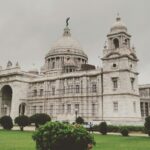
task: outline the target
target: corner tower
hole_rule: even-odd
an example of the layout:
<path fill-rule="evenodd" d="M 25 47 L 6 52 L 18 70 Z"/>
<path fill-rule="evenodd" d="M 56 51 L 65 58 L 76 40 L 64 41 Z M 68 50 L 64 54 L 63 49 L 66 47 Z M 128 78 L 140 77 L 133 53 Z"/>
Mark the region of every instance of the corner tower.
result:
<path fill-rule="evenodd" d="M 127 123 L 127 124 L 135 122 L 140 121 L 141 117 L 140 108 L 140 102 L 138 86 L 138 78 L 137 65 L 138 59 L 134 48 L 131 48 L 130 39 L 131 41 L 131 35 L 128 33 L 126 25 L 123 23 L 119 15 L 118 15 L 115 22 L 110 29 L 110 31 L 107 36 L 107 45 L 104 46 L 102 62 L 103 66 L 103 70 L 104 98 L 104 118 L 113 122 L 114 121 L 118 121 L 123 124 Z"/>

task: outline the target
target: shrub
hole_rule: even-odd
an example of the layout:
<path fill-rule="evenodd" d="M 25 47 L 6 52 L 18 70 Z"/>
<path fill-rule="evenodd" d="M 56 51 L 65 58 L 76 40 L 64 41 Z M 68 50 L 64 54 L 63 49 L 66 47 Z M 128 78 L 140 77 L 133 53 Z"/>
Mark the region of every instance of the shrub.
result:
<path fill-rule="evenodd" d="M 92 131 L 96 131 L 99 132 L 99 125 L 93 125 L 92 129 L 94 130 Z"/>
<path fill-rule="evenodd" d="M 105 122 L 101 122 L 99 126 L 99 131 L 102 135 L 106 135 L 107 133 L 108 128 L 107 127 L 107 123 Z"/>
<path fill-rule="evenodd" d="M 33 138 L 36 142 L 36 149 L 39 150 L 87 150 L 87 148 L 91 147 L 91 145 L 95 144 L 93 136 L 83 127 L 79 125 L 74 125 L 66 124 L 58 122 L 49 122 L 42 126 L 34 133 Z"/>
<path fill-rule="evenodd" d="M 143 132 L 144 133 L 145 132 L 144 127 L 145 126 L 131 126 L 133 125 L 127 126 L 119 126 L 113 125 L 109 125 L 107 126 L 108 132 L 118 132 L 119 133 L 121 128 L 126 127 L 130 133 L 130 131 L 133 132 Z M 99 131 L 99 125 L 94 125 L 93 127 L 93 131 Z"/>
<path fill-rule="evenodd" d="M 145 118 L 145 124 L 144 125 L 146 133 L 150 136 L 150 116 L 149 116 Z"/>
<path fill-rule="evenodd" d="M 30 123 L 29 117 L 27 116 L 21 115 L 23 116 L 19 116 L 15 118 L 15 123 L 19 125 L 17 126 L 20 126 L 20 130 L 23 131 L 24 127 L 29 125 Z"/>
<path fill-rule="evenodd" d="M 129 132 L 127 128 L 123 127 L 120 129 L 120 133 L 123 135 L 121 136 L 128 136 Z"/>
<path fill-rule="evenodd" d="M 110 125 L 108 125 L 108 132 L 120 132 L 120 126 Z"/>
<path fill-rule="evenodd" d="M 84 124 L 84 119 L 83 118 L 79 116 L 79 117 L 76 118 L 76 123 L 79 124 Z"/>
<path fill-rule="evenodd" d="M 13 124 L 12 119 L 10 116 L 3 116 L 2 118 L 1 116 L 0 123 L 4 129 L 9 130 L 11 130 L 13 128 Z"/>
<path fill-rule="evenodd" d="M 30 121 L 31 123 L 35 123 L 36 128 L 38 128 L 40 124 L 41 125 L 42 125 L 49 121 L 51 121 L 51 120 L 50 116 L 44 113 L 38 113 L 40 114 L 35 114 L 30 117 Z"/>

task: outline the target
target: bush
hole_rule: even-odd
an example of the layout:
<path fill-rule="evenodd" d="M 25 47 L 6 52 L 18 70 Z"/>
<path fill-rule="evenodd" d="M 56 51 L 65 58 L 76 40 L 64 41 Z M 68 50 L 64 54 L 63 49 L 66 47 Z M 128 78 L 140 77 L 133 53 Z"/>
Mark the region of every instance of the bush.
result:
<path fill-rule="evenodd" d="M 4 129 L 9 130 L 11 130 L 13 128 L 13 124 L 12 119 L 10 116 L 3 116 L 2 118 L 1 116 L 0 123 Z"/>
<path fill-rule="evenodd" d="M 99 132 L 99 125 L 93 125 L 92 130 L 93 128 L 93 131 Z"/>
<path fill-rule="evenodd" d="M 107 126 L 108 132 L 115 132 L 119 133 L 121 128 L 125 127 L 126 128 L 127 128 L 129 132 L 141 132 L 145 133 L 144 126 L 119 126 L 113 125 L 109 125 Z M 93 127 L 93 131 L 99 131 L 99 125 L 94 125 Z"/>
<path fill-rule="evenodd" d="M 122 133 L 122 136 L 128 136 L 129 132 L 127 128 L 123 127 L 125 128 L 121 128 L 120 131 L 121 135 Z"/>
<path fill-rule="evenodd" d="M 94 144 L 95 144 L 93 136 L 83 127 L 79 125 L 74 125 L 66 124 L 58 122 L 49 122 L 39 128 L 39 130 L 34 133 L 33 138 L 36 142 L 36 149 L 39 150 L 87 150 L 87 148 Z"/>
<path fill-rule="evenodd" d="M 146 133 L 150 136 L 150 116 L 149 116 L 145 118 L 145 124 L 144 125 Z"/>
<path fill-rule="evenodd" d="M 23 116 L 19 116 L 15 118 L 15 123 L 19 125 L 17 126 L 20 126 L 20 130 L 23 131 L 24 127 L 29 125 L 30 123 L 29 117 L 27 116 L 21 115 Z"/>
<path fill-rule="evenodd" d="M 79 124 L 84 124 L 84 119 L 83 118 L 79 116 L 79 117 L 76 118 L 76 123 Z"/>
<path fill-rule="evenodd" d="M 107 123 L 105 122 L 101 122 L 99 126 L 99 131 L 102 135 L 106 135 L 107 134 L 108 126 L 107 128 Z"/>
<path fill-rule="evenodd" d="M 120 128 L 121 126 L 108 125 L 108 132 L 120 132 Z"/>
<path fill-rule="evenodd" d="M 40 114 L 35 114 L 30 117 L 30 121 L 31 123 L 35 123 L 36 128 L 38 128 L 40 124 L 41 125 L 42 125 L 49 121 L 51 121 L 51 120 L 50 116 L 44 113 L 38 113 Z"/>

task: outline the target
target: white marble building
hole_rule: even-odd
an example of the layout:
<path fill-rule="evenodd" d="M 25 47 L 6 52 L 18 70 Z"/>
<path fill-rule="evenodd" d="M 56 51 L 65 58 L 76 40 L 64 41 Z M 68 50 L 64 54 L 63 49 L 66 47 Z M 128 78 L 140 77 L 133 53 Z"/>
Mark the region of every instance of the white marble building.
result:
<path fill-rule="evenodd" d="M 0 116 L 9 115 L 13 118 L 24 113 L 29 116 L 36 113 L 46 113 L 50 115 L 53 120 L 66 121 L 73 122 L 77 116 L 81 116 L 88 122 L 94 122 L 98 123 L 103 120 L 104 120 L 112 124 L 142 124 L 142 119 L 141 112 L 139 91 L 137 65 L 138 59 L 134 48 L 131 48 L 131 36 L 128 32 L 126 27 L 118 15 L 115 22 L 112 26 L 107 36 L 107 44 L 104 46 L 102 60 L 102 68 L 96 68 L 92 65 L 88 65 L 88 58 L 77 40 L 73 39 L 67 23 L 61 38 L 53 44 L 50 50 L 45 57 L 45 64 L 41 69 L 40 74 L 35 68 L 27 72 L 22 71 L 18 63 L 14 67 L 10 61 L 9 61 L 6 68 L 0 70 Z"/>

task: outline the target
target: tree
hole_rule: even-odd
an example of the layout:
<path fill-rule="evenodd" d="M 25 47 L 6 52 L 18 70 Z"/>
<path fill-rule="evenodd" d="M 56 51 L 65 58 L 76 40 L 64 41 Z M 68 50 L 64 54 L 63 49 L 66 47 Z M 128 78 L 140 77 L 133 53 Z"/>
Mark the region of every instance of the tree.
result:
<path fill-rule="evenodd" d="M 4 129 L 9 130 L 11 130 L 13 128 L 13 124 L 12 119 L 10 116 L 3 116 L 2 118 L 1 116 L 0 123 Z"/>
<path fill-rule="evenodd" d="M 67 124 L 58 122 L 49 122 L 42 126 L 34 133 L 33 138 L 36 142 L 36 146 L 37 150 L 88 150 L 86 149 L 90 150 L 91 149 L 93 144 L 95 144 L 95 142 L 93 136 L 83 127 L 79 125 L 78 126 L 74 125 Z"/>
<path fill-rule="evenodd" d="M 29 125 L 30 123 L 29 117 L 24 115 L 22 115 L 15 118 L 15 123 L 19 125 L 17 126 L 20 126 L 20 130 L 23 131 L 24 127 Z"/>
<path fill-rule="evenodd" d="M 42 125 L 49 121 L 51 121 L 51 120 L 50 116 L 44 113 L 38 113 L 40 114 L 35 114 L 30 117 L 30 121 L 31 123 L 35 123 L 36 128 L 38 128 L 40 124 L 41 125 Z"/>
<path fill-rule="evenodd" d="M 108 126 L 107 128 L 107 123 L 105 122 L 101 122 L 99 126 L 99 131 L 102 135 L 106 135 L 107 134 Z"/>
<path fill-rule="evenodd" d="M 150 137 L 150 116 L 149 116 L 145 118 L 145 125 L 144 123 L 145 130 Z"/>
<path fill-rule="evenodd" d="M 79 116 L 79 117 L 76 118 L 76 123 L 79 124 L 84 124 L 84 119 L 83 118 Z"/>

